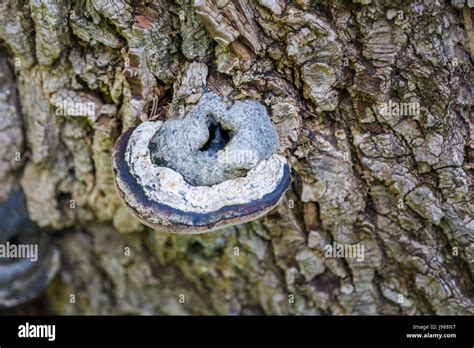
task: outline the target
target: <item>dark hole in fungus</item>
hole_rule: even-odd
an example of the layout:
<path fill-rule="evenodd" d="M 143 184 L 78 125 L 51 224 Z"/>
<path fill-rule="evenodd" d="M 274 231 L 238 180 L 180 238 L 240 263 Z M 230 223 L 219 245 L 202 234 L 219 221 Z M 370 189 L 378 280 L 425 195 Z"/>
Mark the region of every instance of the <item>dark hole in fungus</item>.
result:
<path fill-rule="evenodd" d="M 220 150 L 224 148 L 231 138 L 231 132 L 224 129 L 218 123 L 212 122 L 208 127 L 209 133 L 209 137 L 205 144 L 200 148 L 200 151 L 205 152 L 212 154 L 216 153 Z"/>

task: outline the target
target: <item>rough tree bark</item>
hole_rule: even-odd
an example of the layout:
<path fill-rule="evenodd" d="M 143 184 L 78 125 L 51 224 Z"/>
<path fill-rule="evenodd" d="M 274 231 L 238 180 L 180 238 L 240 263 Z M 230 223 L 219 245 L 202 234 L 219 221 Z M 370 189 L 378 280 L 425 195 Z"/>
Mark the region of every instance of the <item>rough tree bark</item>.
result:
<path fill-rule="evenodd" d="M 24 189 L 31 218 L 53 236 L 62 253 L 62 266 L 57 278 L 40 301 L 14 311 L 18 313 L 40 311 L 62 314 L 462 314 L 474 314 L 473 283 L 472 127 L 474 35 L 472 1 L 282 0 L 29 0 L 3 0 L 0 5 L 0 157 L 1 173 L 0 200 L 5 200 L 14 187 Z M 152 231 L 134 220 L 120 202 L 113 185 L 111 157 L 115 140 L 124 130 L 150 117 L 164 119 L 184 112 L 196 102 L 206 87 L 218 92 L 228 101 L 244 98 L 256 98 L 267 107 L 280 135 L 280 152 L 290 160 L 294 181 L 282 204 L 264 218 L 220 231 L 196 236 L 178 236 Z M 364 260 L 351 257 L 330 257 L 325 246 L 335 244 L 364 246 Z M 412 108 L 390 113 L 382 110 L 387 103 Z M 93 114 L 80 107 L 94 102 Z"/>

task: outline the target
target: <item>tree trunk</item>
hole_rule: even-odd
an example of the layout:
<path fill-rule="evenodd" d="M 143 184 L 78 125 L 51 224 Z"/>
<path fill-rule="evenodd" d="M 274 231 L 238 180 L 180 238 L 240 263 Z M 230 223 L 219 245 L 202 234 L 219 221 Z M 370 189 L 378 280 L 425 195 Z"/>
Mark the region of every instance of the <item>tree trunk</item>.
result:
<path fill-rule="evenodd" d="M 1 202 L 17 187 L 23 188 L 30 216 L 46 233 L 50 232 L 62 255 L 59 273 L 40 301 L 12 310 L 16 313 L 103 314 L 474 314 L 473 269 L 472 140 L 473 68 L 474 41 L 473 12 L 465 0 L 404 2 L 368 0 L 339 1 L 323 0 L 77 0 L 4 0 L 0 5 L 0 128 Z M 290 161 L 293 182 L 282 203 L 266 216 L 252 222 L 201 235 L 185 236 L 154 231 L 138 223 L 122 204 L 115 190 L 111 162 L 115 140 L 127 129 L 149 118 L 165 119 L 189 110 L 206 90 L 216 91 L 229 101 L 252 97 L 266 106 L 280 136 L 280 152 Z"/>

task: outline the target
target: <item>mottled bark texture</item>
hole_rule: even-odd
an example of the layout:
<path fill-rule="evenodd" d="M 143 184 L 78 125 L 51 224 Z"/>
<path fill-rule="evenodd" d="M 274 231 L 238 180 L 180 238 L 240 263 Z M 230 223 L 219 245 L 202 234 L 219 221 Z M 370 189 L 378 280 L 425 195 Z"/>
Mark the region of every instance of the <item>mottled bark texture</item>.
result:
<path fill-rule="evenodd" d="M 2 0 L 0 6 L 0 199 L 5 200 L 12 188 L 21 186 L 26 195 L 30 217 L 45 229 L 58 231 L 53 236 L 62 253 L 62 269 L 42 300 L 49 312 L 63 314 L 101 313 L 182 314 L 473 314 L 473 232 L 474 228 L 472 196 L 474 42 L 472 1 L 282 0 Z M 266 106 L 280 135 L 280 150 L 292 164 L 293 183 L 283 202 L 267 216 L 256 221 L 204 235 L 178 236 L 151 231 L 132 219 L 114 191 L 111 157 L 115 141 L 123 131 L 151 117 L 161 119 L 185 113 L 207 89 L 218 92 L 227 102 L 254 97 Z M 364 246 L 365 260 L 325 255 L 326 244 Z M 404 112 L 381 112 L 386 104 L 420 106 Z M 86 108 L 69 109 L 68 105 L 81 106 L 95 104 L 92 113 Z"/>

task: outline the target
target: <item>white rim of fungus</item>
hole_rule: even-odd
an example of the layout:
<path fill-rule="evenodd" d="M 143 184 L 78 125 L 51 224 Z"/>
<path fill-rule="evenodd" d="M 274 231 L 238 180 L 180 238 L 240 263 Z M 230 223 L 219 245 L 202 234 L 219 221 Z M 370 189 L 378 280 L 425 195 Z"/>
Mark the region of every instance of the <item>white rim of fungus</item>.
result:
<path fill-rule="evenodd" d="M 156 122 L 143 122 L 133 131 L 128 141 L 125 156 L 125 160 L 130 172 L 141 187 L 148 199 L 185 212 L 206 213 L 216 211 L 226 206 L 244 204 L 257 200 L 274 191 L 284 176 L 284 167 L 287 162 L 286 158 L 274 153 L 269 159 L 262 161 L 254 168 L 248 171 L 246 176 L 236 178 L 211 186 L 193 186 L 186 182 L 181 174 L 169 168 L 157 166 L 152 162 L 149 147 L 149 142 L 161 126 L 162 122 Z"/>

